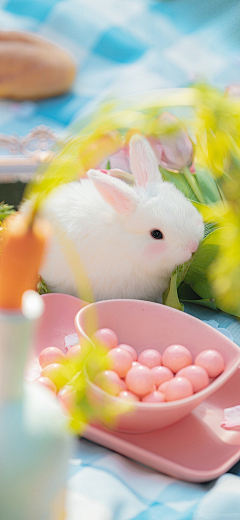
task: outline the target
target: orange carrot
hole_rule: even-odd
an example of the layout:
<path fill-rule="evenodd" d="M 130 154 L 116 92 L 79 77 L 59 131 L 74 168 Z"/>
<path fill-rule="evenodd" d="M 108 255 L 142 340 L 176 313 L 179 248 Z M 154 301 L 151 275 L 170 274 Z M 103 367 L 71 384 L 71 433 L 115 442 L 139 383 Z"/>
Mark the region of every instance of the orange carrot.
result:
<path fill-rule="evenodd" d="M 2 234 L 2 238 L 0 258 L 0 308 L 17 309 L 21 308 L 21 301 L 23 293 L 29 289 L 35 289 L 37 280 L 38 271 L 42 261 L 47 240 L 50 235 L 50 229 L 48 223 L 36 216 L 30 225 L 29 220 L 27 216 L 18 213 L 5 220 L 4 224 L 6 227 Z"/>

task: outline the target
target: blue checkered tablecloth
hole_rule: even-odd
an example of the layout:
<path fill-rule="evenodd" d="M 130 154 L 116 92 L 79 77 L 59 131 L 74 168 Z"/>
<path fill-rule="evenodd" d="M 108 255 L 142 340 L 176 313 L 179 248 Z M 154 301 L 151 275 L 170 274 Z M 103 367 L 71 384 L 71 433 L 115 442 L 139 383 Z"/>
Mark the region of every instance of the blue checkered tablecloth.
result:
<path fill-rule="evenodd" d="M 203 79 L 223 88 L 230 83 L 240 83 L 240 0 L 21 0 L 0 0 L 0 29 L 32 31 L 63 46 L 73 54 L 78 67 L 78 73 L 71 91 L 66 95 L 37 102 L 0 101 L 0 132 L 9 134 L 13 132 L 24 135 L 36 125 L 47 125 L 60 134 L 79 117 L 109 94 L 128 94 L 156 88 L 166 88 L 186 86 L 194 80 Z M 214 482 L 202 485 L 184 483 L 163 475 L 85 440 L 77 441 L 69 466 L 67 520 L 240 520 L 240 464 Z M 238 321 L 222 313 L 188 305 L 187 311 L 217 328 L 240 344 L 240 326 Z"/>
<path fill-rule="evenodd" d="M 43 123 L 59 132 L 81 115 L 88 106 L 110 93 L 120 93 L 129 94 L 150 89 L 185 86 L 196 79 L 205 79 L 220 87 L 224 87 L 230 83 L 240 83 L 240 0 L 53 0 L 0 0 L 0 28 L 33 31 L 63 46 L 73 54 L 78 67 L 78 73 L 71 92 L 59 97 L 40 101 L 35 103 L 23 103 L 0 102 L 0 132 L 8 133 L 15 132 L 23 136 L 33 127 Z"/>

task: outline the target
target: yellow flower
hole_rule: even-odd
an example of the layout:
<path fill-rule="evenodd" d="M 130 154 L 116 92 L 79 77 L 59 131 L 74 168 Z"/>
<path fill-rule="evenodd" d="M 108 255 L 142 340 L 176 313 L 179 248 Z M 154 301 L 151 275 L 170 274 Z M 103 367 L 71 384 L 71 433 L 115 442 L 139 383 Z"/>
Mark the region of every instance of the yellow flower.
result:
<path fill-rule="evenodd" d="M 216 177 L 220 177 L 229 166 L 231 158 L 233 154 L 240 158 L 240 99 L 232 97 L 225 96 L 219 91 L 208 86 L 198 86 L 198 101 L 195 108 L 195 131 L 197 144 L 196 149 L 196 162 L 204 166 L 209 168 Z"/>
<path fill-rule="evenodd" d="M 221 239 L 219 245 L 219 252 L 216 261 L 212 264 L 209 279 L 215 296 L 219 306 L 221 309 L 240 317 L 240 215 L 235 213 L 231 207 L 229 207 L 222 219 L 220 231 L 221 235 Z"/>

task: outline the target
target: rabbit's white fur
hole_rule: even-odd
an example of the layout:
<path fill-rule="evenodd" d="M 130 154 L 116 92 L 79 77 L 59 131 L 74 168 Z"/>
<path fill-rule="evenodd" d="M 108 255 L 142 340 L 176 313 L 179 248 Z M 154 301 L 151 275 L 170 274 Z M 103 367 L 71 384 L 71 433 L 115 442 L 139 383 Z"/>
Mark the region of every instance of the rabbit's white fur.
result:
<path fill-rule="evenodd" d="M 85 268 L 95 300 L 119 298 L 130 298 L 157 301 L 167 287 L 171 273 L 176 267 L 189 259 L 202 238 L 204 228 L 202 218 L 196 209 L 172 183 L 162 181 L 156 158 L 147 140 L 135 134 L 130 141 L 130 162 L 136 185 L 132 188 L 122 181 L 96 170 L 89 170 L 87 179 L 63 185 L 48 197 L 42 209 L 42 214 L 52 225 L 53 229 L 66 235 L 68 242 L 64 245 L 73 244 L 80 261 Z M 76 282 L 56 236 L 53 236 L 40 274 L 51 290 L 77 295 Z M 164 236 L 163 240 L 155 240 L 150 233 L 152 229 L 160 229 Z"/>

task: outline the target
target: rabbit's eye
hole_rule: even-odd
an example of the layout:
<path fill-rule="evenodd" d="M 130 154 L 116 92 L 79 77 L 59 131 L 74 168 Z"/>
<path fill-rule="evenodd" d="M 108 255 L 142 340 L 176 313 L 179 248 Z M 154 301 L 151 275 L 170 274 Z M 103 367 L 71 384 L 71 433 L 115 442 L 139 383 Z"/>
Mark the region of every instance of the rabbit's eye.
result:
<path fill-rule="evenodd" d="M 151 236 L 155 239 L 160 240 L 158 239 L 163 239 L 163 235 L 161 231 L 157 229 L 155 229 L 151 231 Z"/>

